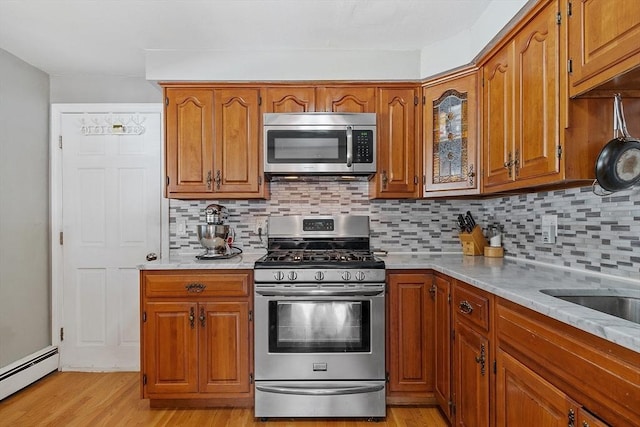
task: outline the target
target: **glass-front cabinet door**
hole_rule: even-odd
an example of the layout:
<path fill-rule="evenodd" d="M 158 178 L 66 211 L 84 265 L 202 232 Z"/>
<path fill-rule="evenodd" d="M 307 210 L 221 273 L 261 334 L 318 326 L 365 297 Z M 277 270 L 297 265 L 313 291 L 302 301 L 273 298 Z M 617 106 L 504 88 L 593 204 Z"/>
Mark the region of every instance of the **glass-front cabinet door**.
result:
<path fill-rule="evenodd" d="M 472 69 L 426 84 L 423 89 L 424 107 L 425 168 L 424 192 L 425 197 L 432 197 L 479 193 L 478 166 L 478 139 L 477 70 Z"/>

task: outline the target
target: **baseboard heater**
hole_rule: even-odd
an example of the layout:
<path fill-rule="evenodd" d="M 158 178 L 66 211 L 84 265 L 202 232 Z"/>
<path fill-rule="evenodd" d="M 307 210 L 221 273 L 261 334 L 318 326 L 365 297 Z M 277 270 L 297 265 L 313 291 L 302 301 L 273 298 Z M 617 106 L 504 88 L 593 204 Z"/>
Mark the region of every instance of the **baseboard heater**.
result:
<path fill-rule="evenodd" d="M 0 400 L 29 385 L 48 374 L 58 369 L 59 361 L 58 347 L 50 346 L 40 351 L 36 352 L 1 369 L 0 370 Z"/>

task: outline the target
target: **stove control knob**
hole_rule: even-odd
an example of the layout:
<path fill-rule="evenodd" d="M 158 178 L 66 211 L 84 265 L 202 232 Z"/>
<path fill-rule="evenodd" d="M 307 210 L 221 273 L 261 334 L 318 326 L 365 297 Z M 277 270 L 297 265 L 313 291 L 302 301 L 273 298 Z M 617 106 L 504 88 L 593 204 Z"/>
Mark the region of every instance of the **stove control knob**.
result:
<path fill-rule="evenodd" d="M 316 281 L 322 281 L 324 278 L 324 273 L 321 271 L 317 271 L 314 276 L 314 277 Z"/>
<path fill-rule="evenodd" d="M 297 273 L 294 271 L 290 271 L 287 276 L 290 281 L 293 281 L 297 279 Z"/>
<path fill-rule="evenodd" d="M 349 281 L 351 278 L 351 273 L 348 271 L 344 271 L 346 272 L 343 272 L 342 276 L 341 276 L 344 281 Z"/>
<path fill-rule="evenodd" d="M 356 280 L 361 281 L 363 281 L 365 278 L 365 273 L 361 271 L 357 271 L 355 274 L 355 276 Z"/>
<path fill-rule="evenodd" d="M 284 279 L 284 273 L 281 271 L 276 271 L 274 274 L 274 276 L 275 280 L 280 281 Z"/>

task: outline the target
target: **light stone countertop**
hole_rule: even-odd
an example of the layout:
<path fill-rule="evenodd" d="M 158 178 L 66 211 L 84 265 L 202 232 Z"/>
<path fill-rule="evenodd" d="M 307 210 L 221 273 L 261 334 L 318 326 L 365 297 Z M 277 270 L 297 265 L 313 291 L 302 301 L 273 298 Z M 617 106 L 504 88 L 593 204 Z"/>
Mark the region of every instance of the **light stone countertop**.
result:
<path fill-rule="evenodd" d="M 256 252 L 248 253 L 244 252 L 236 256 L 226 259 L 202 260 L 195 259 L 197 254 L 187 254 L 165 258 L 154 261 L 148 262 L 138 266 L 139 270 L 169 270 L 192 269 L 253 269 L 255 261 L 267 253 L 266 251 L 260 253 Z"/>
<path fill-rule="evenodd" d="M 385 261 L 387 270 L 418 269 L 430 269 L 440 272 L 548 316 L 640 353 L 640 324 L 635 323 L 587 308 L 541 293 L 542 289 L 609 289 L 613 292 L 620 292 L 640 298 L 640 280 L 625 279 L 507 258 L 486 258 L 482 256 L 464 256 L 460 254 L 412 253 L 398 252 L 379 257 Z M 245 253 L 226 260 L 200 261 L 195 259 L 195 255 L 185 255 L 158 260 L 143 264 L 138 268 L 146 270 L 199 269 L 252 269 L 254 263 L 263 253 Z"/>

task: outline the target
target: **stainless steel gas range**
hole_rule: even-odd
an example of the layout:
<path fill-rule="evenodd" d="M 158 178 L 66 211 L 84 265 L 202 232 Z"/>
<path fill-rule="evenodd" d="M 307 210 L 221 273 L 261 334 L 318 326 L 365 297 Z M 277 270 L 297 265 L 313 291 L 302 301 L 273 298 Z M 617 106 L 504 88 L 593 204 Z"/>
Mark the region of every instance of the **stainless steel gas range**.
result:
<path fill-rule="evenodd" d="M 255 416 L 260 418 L 275 417 L 357 417 L 378 418 L 386 416 L 385 395 L 385 264 L 370 253 L 369 220 L 367 216 L 340 215 L 336 216 L 273 216 L 268 221 L 268 254 L 255 262 Z"/>

